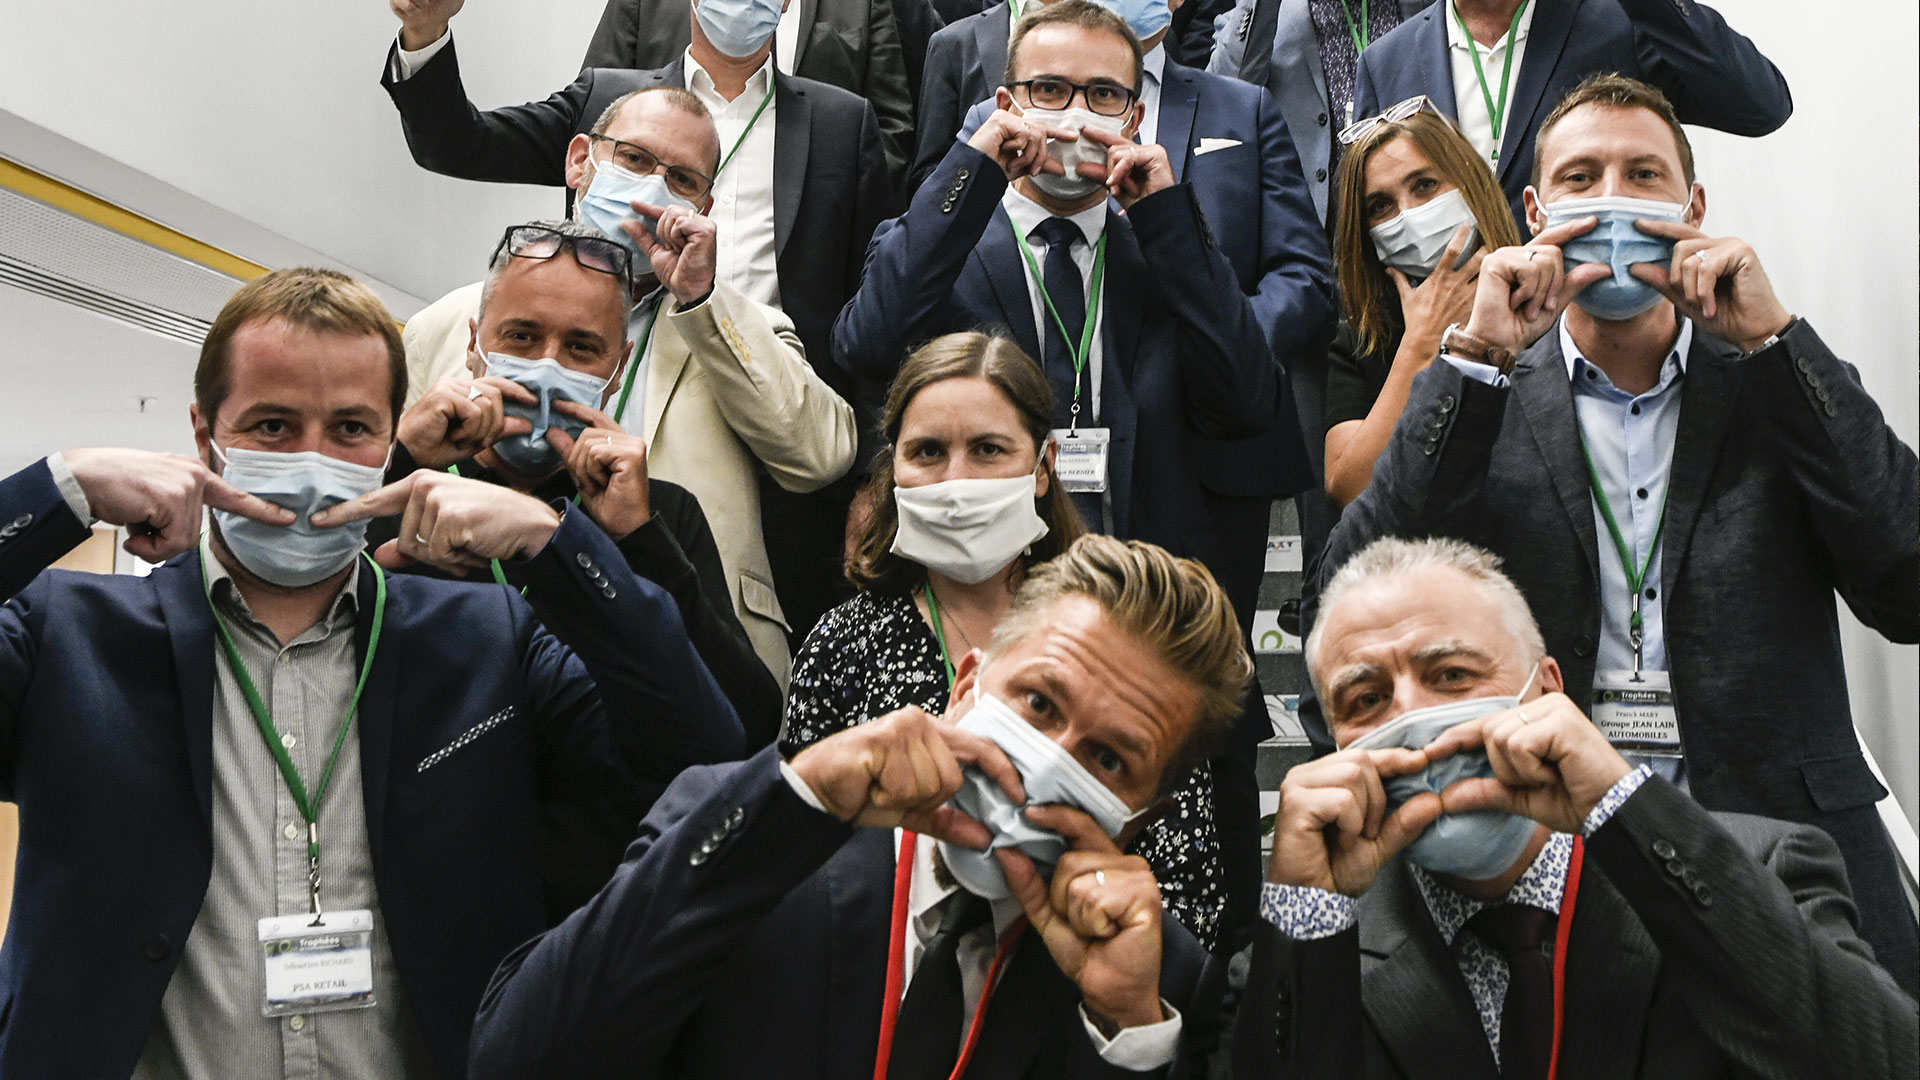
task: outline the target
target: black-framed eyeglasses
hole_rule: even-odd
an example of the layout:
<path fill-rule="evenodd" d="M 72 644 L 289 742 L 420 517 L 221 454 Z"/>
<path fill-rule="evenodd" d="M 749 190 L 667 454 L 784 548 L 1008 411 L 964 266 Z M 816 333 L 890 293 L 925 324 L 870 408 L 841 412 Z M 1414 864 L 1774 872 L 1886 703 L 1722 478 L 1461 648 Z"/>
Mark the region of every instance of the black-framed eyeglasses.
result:
<path fill-rule="evenodd" d="M 546 226 L 527 224 L 508 227 L 488 263 L 497 262 L 503 249 L 513 257 L 545 260 L 554 257 L 564 248 L 570 248 L 577 263 L 583 267 L 613 275 L 625 285 L 631 285 L 632 277 L 631 255 L 628 249 L 614 241 L 600 236 L 572 236 Z"/>
<path fill-rule="evenodd" d="M 688 166 L 667 163 L 645 148 L 601 134 L 590 135 L 592 142 L 611 144 L 610 159 L 615 165 L 637 175 L 660 174 L 664 177 L 669 190 L 679 197 L 695 202 L 705 198 L 712 188 L 713 178 Z"/>
<path fill-rule="evenodd" d="M 1341 129 L 1337 135 L 1338 142 L 1344 146 L 1355 143 L 1381 124 L 1394 123 L 1408 118 L 1422 111 L 1431 112 L 1440 117 L 1443 121 L 1448 119 L 1426 95 L 1417 95 L 1391 105 L 1378 114 L 1358 120 Z"/>
<path fill-rule="evenodd" d="M 1077 84 L 1058 77 L 1040 77 L 1005 83 L 1009 90 L 1016 87 L 1025 88 L 1031 106 L 1043 109 L 1069 109 L 1076 94 L 1084 95 L 1087 109 L 1099 115 L 1121 116 L 1130 110 L 1139 95 L 1135 90 L 1111 81 L 1100 80 L 1086 84 Z"/>

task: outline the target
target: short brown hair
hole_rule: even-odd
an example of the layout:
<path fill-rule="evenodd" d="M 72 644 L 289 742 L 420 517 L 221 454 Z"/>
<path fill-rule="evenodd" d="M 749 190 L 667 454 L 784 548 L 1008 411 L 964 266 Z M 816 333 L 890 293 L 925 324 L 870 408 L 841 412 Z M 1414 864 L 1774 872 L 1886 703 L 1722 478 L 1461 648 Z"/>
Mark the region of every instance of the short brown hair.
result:
<path fill-rule="evenodd" d="M 1015 80 L 1016 59 L 1022 43 L 1031 32 L 1045 25 L 1069 25 L 1112 33 L 1124 40 L 1131 47 L 1134 63 L 1132 89 L 1137 93 L 1142 87 L 1144 55 L 1138 38 L 1124 20 L 1110 10 L 1088 0 L 1058 0 L 1019 18 L 1012 32 L 1008 46 L 1004 82 L 1010 83 Z"/>
<path fill-rule="evenodd" d="M 891 553 L 898 527 L 898 511 L 894 495 L 893 445 L 898 440 L 906 408 L 918 393 L 934 384 L 954 378 L 985 378 L 1012 403 L 1051 478 L 1048 493 L 1039 499 L 1038 512 L 1049 531 L 1033 543 L 1023 566 L 1060 555 L 1085 529 L 1062 484 L 1046 465 L 1044 447 L 1051 427 L 1052 394 L 1043 370 L 1011 339 L 979 332 L 945 334 L 923 345 L 908 358 L 891 385 L 884 409 L 882 431 L 888 445 L 876 456 L 866 486 L 872 508 L 855 542 L 846 575 L 857 587 L 883 595 L 906 596 L 926 579 L 924 568 Z"/>
<path fill-rule="evenodd" d="M 1560 100 L 1542 124 L 1535 140 L 1533 167 L 1530 182 L 1537 188 L 1541 180 L 1542 156 L 1546 140 L 1551 130 L 1572 111 L 1590 105 L 1619 109 L 1643 108 L 1654 113 L 1665 122 L 1675 139 L 1683 176 L 1689 187 L 1695 182 L 1695 163 L 1690 143 L 1673 106 L 1664 93 L 1652 85 L 1614 73 L 1597 73 L 1587 77 Z"/>
<path fill-rule="evenodd" d="M 302 267 L 273 271 L 242 286 L 221 309 L 204 340 L 194 378 L 195 399 L 201 414 L 209 427 L 229 391 L 231 380 L 230 340 L 241 327 L 253 322 L 279 318 L 300 329 L 338 334 L 379 336 L 387 348 L 391 389 L 389 398 L 390 418 L 396 421 L 403 409 L 408 383 L 406 356 L 398 326 L 379 297 L 367 286 L 343 273 L 331 269 Z"/>
<path fill-rule="evenodd" d="M 1447 118 L 1435 111 L 1424 108 L 1398 121 L 1377 123 L 1344 151 L 1334 183 L 1331 214 L 1337 284 L 1343 306 L 1363 354 L 1381 353 L 1405 326 L 1398 292 L 1374 248 L 1366 208 L 1366 167 L 1376 151 L 1403 136 L 1431 161 L 1438 173 L 1458 187 L 1480 230 L 1484 251 L 1522 243 L 1505 197 L 1487 163 Z"/>
<path fill-rule="evenodd" d="M 1040 628 L 1056 602 L 1070 596 L 1085 596 L 1099 605 L 1117 626 L 1192 681 L 1201 695 L 1199 715 L 1181 747 L 1175 751 L 1159 784 L 1162 795 L 1178 786 L 1194 768 L 1213 755 L 1245 707 L 1245 693 L 1255 671 L 1230 600 L 1208 570 L 1197 561 L 1177 557 L 1153 544 L 1090 534 L 1075 541 L 1064 554 L 1032 569 L 1017 591 L 1011 609 L 997 626 L 986 654 L 989 662 Z"/>
<path fill-rule="evenodd" d="M 590 129 L 592 136 L 605 136 L 614 121 L 628 104 L 644 95 L 661 95 L 661 101 L 681 111 L 714 124 L 711 112 L 697 96 L 684 88 L 671 86 L 653 86 L 630 91 L 617 98 L 604 109 Z M 717 171 L 719 160 L 719 141 L 716 128 L 716 152 L 713 171 Z"/>

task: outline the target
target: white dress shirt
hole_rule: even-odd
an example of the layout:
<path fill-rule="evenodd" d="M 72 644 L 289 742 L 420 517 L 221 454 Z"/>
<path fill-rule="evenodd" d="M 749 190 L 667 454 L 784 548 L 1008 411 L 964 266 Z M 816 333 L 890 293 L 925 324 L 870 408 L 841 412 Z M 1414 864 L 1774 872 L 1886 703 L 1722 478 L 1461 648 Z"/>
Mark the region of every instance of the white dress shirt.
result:
<path fill-rule="evenodd" d="M 780 304 L 776 254 L 773 179 L 777 101 L 766 98 L 772 88 L 773 66 L 770 59 L 746 81 L 745 90 L 730 103 L 716 91 L 713 79 L 688 52 L 684 57 L 686 86 L 712 113 L 720 141 L 722 160 L 732 151 L 733 157 L 715 181 L 709 214 L 717 225 L 716 276 L 753 301 L 776 307 Z M 767 106 L 750 131 L 747 126 L 765 101 Z"/>
<path fill-rule="evenodd" d="M 646 411 L 646 381 L 652 353 L 655 323 L 662 306 L 672 298 L 664 287 L 658 287 L 633 305 L 630 314 L 626 338 L 633 343 L 633 351 L 606 403 L 606 411 L 624 429 L 630 432 L 642 431 L 642 419 Z M 632 388 L 622 407 L 622 395 L 629 384 Z"/>
<path fill-rule="evenodd" d="M 788 4 L 779 18 L 775 35 L 774 59 L 781 74 L 793 74 L 798 46 L 807 30 L 800 25 L 801 3 L 796 1 Z"/>
<path fill-rule="evenodd" d="M 1097 426 L 1100 414 L 1105 304 L 1094 307 L 1096 298 L 1086 292 L 1094 260 L 1094 246 L 1103 234 L 1108 212 L 1108 202 L 1103 200 L 1069 218 L 1081 231 L 1086 243 L 1073 246 L 1072 257 L 1080 273 L 1088 310 L 1095 322 L 1086 368 L 1083 373 L 1081 427 Z M 1034 257 L 1034 264 L 1044 269 L 1048 246 L 1033 230 L 1053 214 L 1009 185 L 1001 203 L 1019 236 L 1025 237 Z M 1044 344 L 1052 315 L 1047 312 L 1041 290 L 1042 279 L 1023 261 L 1037 337 Z M 1038 358 L 1044 365 L 1049 358 Z M 1059 358 L 1069 363 L 1071 358 Z"/>
<path fill-rule="evenodd" d="M 1163 42 L 1146 53 L 1143 59 L 1143 72 L 1140 100 L 1144 107 L 1144 114 L 1137 132 L 1137 142 L 1143 145 L 1151 145 L 1156 141 L 1161 92 L 1166 55 Z M 1173 147 L 1168 149 L 1170 153 L 1176 152 Z"/>
<path fill-rule="evenodd" d="M 1507 114 L 1501 117 L 1501 134 L 1506 133 L 1506 115 L 1510 115 L 1514 96 L 1512 86 L 1519 82 L 1528 37 L 1536 3 L 1532 0 L 1527 0 L 1517 27 L 1490 46 L 1483 46 L 1462 32 L 1454 0 L 1445 0 L 1447 9 L 1444 14 L 1454 96 L 1455 114 L 1461 132 L 1482 157 L 1492 162 L 1501 142 L 1494 138 L 1492 120 L 1473 61 L 1474 52 L 1478 53 L 1481 70 L 1497 107 L 1500 98 L 1501 76 L 1511 50 L 1512 75 L 1506 102 Z"/>

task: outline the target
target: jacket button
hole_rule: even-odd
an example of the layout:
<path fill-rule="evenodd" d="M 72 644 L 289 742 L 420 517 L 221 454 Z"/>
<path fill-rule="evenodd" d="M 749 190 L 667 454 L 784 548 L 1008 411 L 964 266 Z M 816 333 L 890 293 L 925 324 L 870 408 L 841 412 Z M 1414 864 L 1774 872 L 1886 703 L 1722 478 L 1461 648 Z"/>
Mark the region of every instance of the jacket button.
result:
<path fill-rule="evenodd" d="M 171 953 L 171 940 L 166 934 L 155 934 L 146 941 L 143 950 L 148 960 L 157 962 L 165 959 Z"/>
<path fill-rule="evenodd" d="M 724 822 L 728 831 L 736 831 L 743 826 L 745 818 L 744 808 L 735 807 L 727 816 Z"/>
<path fill-rule="evenodd" d="M 594 563 L 589 554 L 582 552 L 576 555 L 575 561 L 581 568 L 590 570 L 594 568 Z"/>
<path fill-rule="evenodd" d="M 956 175 L 958 181 L 965 181 L 970 178 L 971 173 L 968 168 L 963 167 L 958 169 Z"/>
<path fill-rule="evenodd" d="M 1824 415 L 1830 418 L 1837 416 L 1837 407 L 1830 401 L 1824 404 L 1823 409 Z"/>
<path fill-rule="evenodd" d="M 1664 839 L 1656 839 L 1651 847 L 1653 853 L 1658 857 L 1664 860 L 1674 859 L 1677 853 L 1672 844 Z"/>
<path fill-rule="evenodd" d="M 611 584 L 606 584 L 600 589 L 602 596 L 608 599 L 614 599 L 617 595 L 617 588 Z"/>
<path fill-rule="evenodd" d="M 1704 908 L 1712 907 L 1713 901 L 1713 890 L 1706 883 L 1698 883 L 1693 886 L 1693 894 L 1698 904 Z"/>
<path fill-rule="evenodd" d="M 1439 402 L 1439 409 L 1443 414 L 1452 411 L 1456 406 L 1457 402 L 1455 397 L 1451 395 L 1444 395 Z"/>
<path fill-rule="evenodd" d="M 1795 366 L 1803 373 L 1807 373 L 1811 372 L 1812 364 L 1809 358 L 1802 356 L 1796 359 Z"/>
<path fill-rule="evenodd" d="M 1324 182 L 1327 178 L 1327 170 L 1324 168 L 1317 168 L 1315 174 L 1315 180 L 1319 182 Z"/>
<path fill-rule="evenodd" d="M 1676 859 L 1671 859 L 1666 862 L 1665 867 L 1666 871 L 1672 876 L 1683 880 L 1688 873 L 1688 869 L 1684 863 Z"/>
<path fill-rule="evenodd" d="M 948 199 L 943 201 L 940 207 L 943 213 L 950 213 L 953 206 L 953 202 L 951 198 Z"/>
<path fill-rule="evenodd" d="M 707 861 L 711 854 L 711 849 L 703 848 L 692 853 L 689 857 L 689 865 L 698 866 L 702 865 Z"/>
<path fill-rule="evenodd" d="M 30 525 L 34 519 L 32 513 L 23 513 L 18 516 L 10 523 L 10 527 L 16 530 L 23 529 Z"/>

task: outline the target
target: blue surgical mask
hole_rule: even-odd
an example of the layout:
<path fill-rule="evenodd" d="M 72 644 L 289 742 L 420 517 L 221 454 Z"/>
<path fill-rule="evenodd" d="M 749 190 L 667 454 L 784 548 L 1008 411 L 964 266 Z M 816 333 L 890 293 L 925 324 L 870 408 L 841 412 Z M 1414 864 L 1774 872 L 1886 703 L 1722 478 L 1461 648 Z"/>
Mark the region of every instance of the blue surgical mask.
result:
<path fill-rule="evenodd" d="M 1591 215 L 1599 220 L 1591 230 L 1561 245 L 1566 270 L 1585 263 L 1601 263 L 1611 266 L 1612 276 L 1589 285 L 1573 298 L 1572 302 L 1601 320 L 1616 321 L 1628 320 L 1650 309 L 1663 298 L 1656 289 L 1628 273 L 1631 265 L 1642 263 L 1667 264 L 1671 259 L 1675 241 L 1641 232 L 1633 223 L 1641 219 L 1681 221 L 1686 205 L 1620 197 L 1563 200 L 1543 207 L 1546 229 Z"/>
<path fill-rule="evenodd" d="M 545 436 L 549 427 L 557 427 L 575 437 L 587 427 L 585 422 L 551 409 L 555 399 L 598 408 L 608 380 L 563 367 L 555 359 L 528 360 L 500 353 L 487 353 L 485 375 L 503 377 L 529 390 L 539 400 L 532 406 L 508 399 L 504 402 L 507 415 L 528 420 L 534 428 L 530 435 L 508 436 L 492 444 L 492 449 L 513 470 L 527 476 L 543 476 L 564 464 L 564 458 Z"/>
<path fill-rule="evenodd" d="M 694 12 L 709 42 L 722 54 L 735 58 L 747 57 L 757 51 L 773 36 L 782 12 L 781 0 L 698 0 Z"/>
<path fill-rule="evenodd" d="M 1166 28 L 1171 21 L 1171 12 L 1167 0 L 1096 0 L 1102 6 L 1122 18 L 1142 42 Z"/>
<path fill-rule="evenodd" d="M 1147 810 L 1130 811 L 1125 802 L 1094 777 L 1068 751 L 1038 731 L 1000 699 L 979 691 L 975 705 L 957 725 L 959 729 L 988 739 L 1004 752 L 1021 778 L 1029 803 L 1015 804 L 998 783 L 974 765 L 962 768 L 963 784 L 950 803 L 987 827 L 992 836 L 990 850 L 980 851 L 941 841 L 939 851 L 956 882 L 974 894 L 990 900 L 1009 898 L 1012 893 L 992 849 L 1015 848 L 1030 856 L 1046 875 L 1071 845 L 1059 834 L 1030 823 L 1023 813 L 1024 805 L 1063 804 L 1085 811 L 1109 837 L 1115 837 Z"/>
<path fill-rule="evenodd" d="M 612 162 L 594 161 L 594 177 L 586 191 L 579 195 L 576 204 L 576 216 L 628 250 L 633 256 L 633 271 L 636 278 L 651 274 L 651 262 L 619 223 L 638 219 L 657 240 L 656 220 L 636 214 L 630 204 L 635 201 L 661 207 L 679 206 L 698 213 L 694 204 L 670 191 L 664 178 L 657 174 L 638 175 Z"/>
<path fill-rule="evenodd" d="M 1470 880 L 1491 880 L 1513 866 L 1535 833 L 1536 823 L 1528 817 L 1500 811 L 1444 813 L 1404 850 L 1408 860 L 1428 870 Z M 1518 695 L 1483 697 L 1441 704 L 1404 713 L 1349 745 L 1346 749 L 1424 748 L 1445 731 L 1457 725 L 1517 707 L 1531 687 L 1538 665 Z M 1421 792 L 1439 793 L 1458 780 L 1495 775 L 1484 749 L 1460 752 L 1434 762 L 1418 772 L 1384 781 L 1389 814 Z"/>
<path fill-rule="evenodd" d="M 363 548 L 367 520 L 329 528 L 316 528 L 309 522 L 312 514 L 376 490 L 383 484 L 385 467 L 360 466 L 313 451 L 291 453 L 212 448 L 222 467 L 222 478 L 232 486 L 295 512 L 296 520 L 288 526 L 267 525 L 226 510 L 211 511 L 226 547 L 250 573 L 272 584 L 291 588 L 315 584 L 346 568 Z"/>

